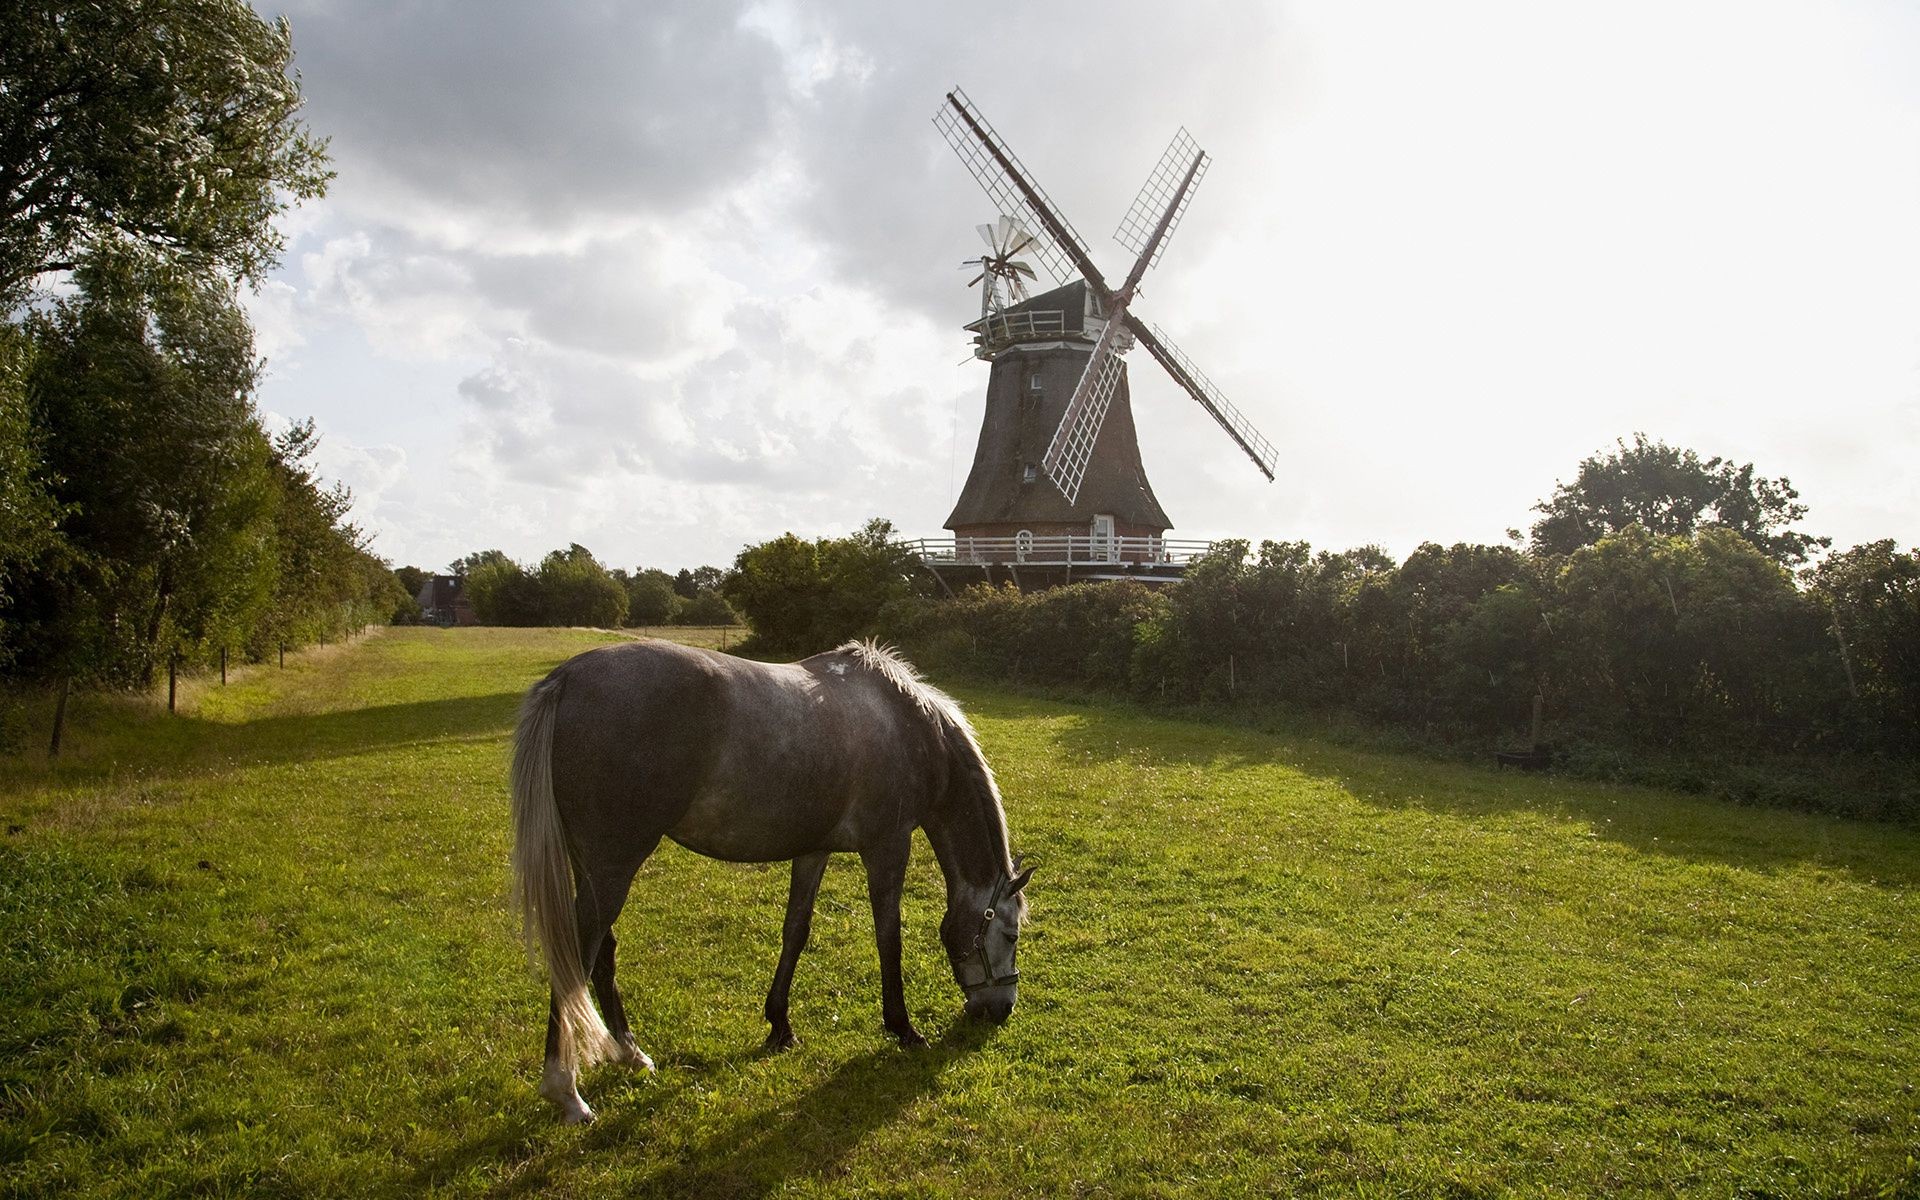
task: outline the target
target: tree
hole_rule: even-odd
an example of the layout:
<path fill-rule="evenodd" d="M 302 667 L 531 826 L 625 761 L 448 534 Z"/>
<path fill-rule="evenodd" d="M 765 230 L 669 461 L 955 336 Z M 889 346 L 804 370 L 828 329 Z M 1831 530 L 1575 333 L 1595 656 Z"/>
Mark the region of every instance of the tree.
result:
<path fill-rule="evenodd" d="M 1537 553 L 1564 555 L 1636 524 L 1659 537 L 1688 537 L 1704 527 L 1731 529 L 1782 566 L 1804 564 L 1813 548 L 1829 546 L 1830 540 L 1789 529 L 1808 511 L 1785 476 L 1773 479 L 1758 477 L 1752 464 L 1739 465 L 1717 456 L 1703 461 L 1694 451 L 1648 440 L 1644 433 L 1635 433 L 1632 445 L 1617 441 L 1617 453 L 1584 459 L 1573 483 L 1557 483 L 1553 496 L 1534 507 L 1543 517 L 1532 526 L 1532 547 Z"/>
<path fill-rule="evenodd" d="M 42 447 L 31 417 L 27 388 L 39 347 L 25 329 L 12 325 L 0 325 L 0 604 L 22 571 L 58 541 L 60 509 L 54 500 L 44 471 Z M 5 655 L 5 646 L 0 643 L 0 657 Z"/>
<path fill-rule="evenodd" d="M 474 552 L 453 561 L 448 567 L 448 573 L 460 578 L 467 578 L 474 574 L 480 566 L 507 564 L 512 562 L 503 550 L 489 549 Z"/>
<path fill-rule="evenodd" d="M 274 585 L 272 449 L 253 414 L 249 396 L 258 372 L 248 327 L 228 284 L 155 274 L 118 255 L 95 255 L 76 274 L 80 292 L 34 320 L 28 332 L 41 344 L 28 389 L 48 476 L 58 480 L 55 498 L 63 508 L 62 554 L 46 564 L 10 607 L 9 622 L 33 628 L 36 662 L 23 664 L 27 673 L 143 685 L 164 658 L 224 645 L 261 619 Z"/>
<path fill-rule="evenodd" d="M 750 650 L 772 654 L 805 654 L 818 652 L 869 630 L 885 603 L 925 591 L 917 557 L 894 543 L 892 523 L 876 517 L 853 535 L 807 542 L 791 533 L 742 550 L 720 592 L 754 629 Z"/>
<path fill-rule="evenodd" d="M 1901 552 L 1890 538 L 1834 553 L 1807 574 L 1813 596 L 1822 604 L 1837 654 L 1842 654 L 1851 689 L 1882 725 L 1881 734 L 1889 745 L 1920 746 L 1920 551 Z"/>
<path fill-rule="evenodd" d="M 550 625 L 618 628 L 624 623 L 628 608 L 627 592 L 586 548 L 576 543 L 566 550 L 550 552 L 543 560 L 536 581 L 540 604 L 539 622 Z"/>
<path fill-rule="evenodd" d="M 677 597 L 673 577 L 660 569 L 642 568 L 635 571 L 626 582 L 628 598 L 628 623 L 637 626 L 654 626 L 666 624 L 674 618 Z"/>
<path fill-rule="evenodd" d="M 41 274 L 74 269 L 91 250 L 116 248 L 193 273 L 256 281 L 277 261 L 284 241 L 272 222 L 292 203 L 322 195 L 330 178 L 324 141 L 315 140 L 296 116 L 302 102 L 286 21 L 266 22 L 240 0 L 118 0 L 106 4 L 61 0 L 11 0 L 0 45 L 0 306 L 16 302 Z"/>
<path fill-rule="evenodd" d="M 483 551 L 456 561 L 453 573 L 463 579 L 468 596 L 479 622 L 490 625 L 527 626 L 543 623 L 537 581 L 501 551 Z"/>

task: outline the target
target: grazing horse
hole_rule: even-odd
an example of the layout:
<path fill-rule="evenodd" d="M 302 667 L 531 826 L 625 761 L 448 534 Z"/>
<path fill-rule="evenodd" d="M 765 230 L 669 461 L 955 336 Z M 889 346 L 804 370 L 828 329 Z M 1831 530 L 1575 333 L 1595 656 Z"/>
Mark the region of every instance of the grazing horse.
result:
<path fill-rule="evenodd" d="M 902 984 L 900 900 L 914 828 L 924 828 L 944 876 L 948 901 L 940 933 L 969 1016 L 1004 1022 L 1017 1001 L 1016 938 L 1026 912 L 1024 872 L 1010 859 L 1005 819 L 994 777 L 960 708 L 891 652 L 872 643 L 852 643 L 794 664 L 764 664 L 662 641 L 598 647 L 564 663 L 531 689 L 520 711 L 512 767 L 513 872 L 528 939 L 543 949 L 552 987 L 541 1091 L 570 1123 L 593 1119 L 576 1086 L 577 1068 L 605 1057 L 651 1070 L 652 1062 L 636 1045 L 614 982 L 614 924 L 639 868 L 664 836 L 703 855 L 735 862 L 793 861 L 780 958 L 765 1005 L 770 1050 L 794 1045 L 787 998 L 830 852 L 856 852 L 865 866 L 880 960 L 884 1026 L 906 1046 L 925 1044 L 909 1017 Z"/>

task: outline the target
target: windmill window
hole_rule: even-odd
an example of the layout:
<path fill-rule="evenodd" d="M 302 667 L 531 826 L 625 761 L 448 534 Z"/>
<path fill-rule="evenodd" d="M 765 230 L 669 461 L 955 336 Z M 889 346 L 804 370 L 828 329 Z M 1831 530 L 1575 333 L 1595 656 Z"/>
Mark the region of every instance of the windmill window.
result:
<path fill-rule="evenodd" d="M 1043 391 L 1043 376 L 1036 372 L 1028 377 L 1028 391 L 1037 394 Z"/>
<path fill-rule="evenodd" d="M 1037 470 L 1035 465 L 1031 463 L 1027 463 L 1024 467 L 1023 476 L 1023 482 L 1031 484 L 1037 481 Z"/>

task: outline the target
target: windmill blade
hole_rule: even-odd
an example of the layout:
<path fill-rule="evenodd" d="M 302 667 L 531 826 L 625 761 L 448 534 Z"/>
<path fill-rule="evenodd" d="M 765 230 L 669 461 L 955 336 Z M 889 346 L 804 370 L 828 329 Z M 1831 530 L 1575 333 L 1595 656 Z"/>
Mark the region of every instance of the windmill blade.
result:
<path fill-rule="evenodd" d="M 1095 444 L 1118 383 L 1124 372 L 1124 354 L 1133 341 L 1119 320 L 1107 322 L 1041 461 L 1044 471 L 1071 504 L 1075 504 Z"/>
<path fill-rule="evenodd" d="M 1136 268 L 1136 275 L 1156 264 L 1207 169 L 1210 159 L 1183 127 L 1176 134 L 1114 233 L 1115 240 L 1138 257 L 1145 252 L 1164 214 L 1170 214 L 1165 229 L 1147 261 Z"/>
<path fill-rule="evenodd" d="M 1198 369 L 1187 355 L 1171 344 L 1157 328 L 1151 328 L 1129 313 L 1124 315 L 1124 321 L 1137 338 L 1187 392 L 1213 417 L 1270 481 L 1274 480 L 1277 450 Z"/>
<path fill-rule="evenodd" d="M 1010 214 L 1046 236 L 1037 237 L 1033 252 L 1056 282 L 1063 284 L 1084 276 L 1104 301 L 1111 292 L 1094 263 L 1084 242 L 984 118 L 980 116 L 962 90 L 955 87 L 933 119 L 935 125 L 989 197 L 1003 213 Z"/>

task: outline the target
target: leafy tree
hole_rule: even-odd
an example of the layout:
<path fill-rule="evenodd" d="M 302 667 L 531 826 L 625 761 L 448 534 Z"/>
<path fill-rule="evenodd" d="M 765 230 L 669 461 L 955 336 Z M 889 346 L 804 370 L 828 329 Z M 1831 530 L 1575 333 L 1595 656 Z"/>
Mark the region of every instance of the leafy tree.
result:
<path fill-rule="evenodd" d="M 296 117 L 302 102 L 287 22 L 268 23 L 238 0 L 116 0 L 107 4 L 71 0 L 10 0 L 0 41 L 0 305 L 13 303 L 45 273 L 74 269 L 89 251 L 117 247 L 192 273 L 256 281 L 276 262 L 284 242 L 272 223 L 291 203 L 321 195 L 329 179 L 325 149 Z"/>
<path fill-rule="evenodd" d="M 709 590 L 699 592 L 694 598 L 680 602 L 675 609 L 672 620 L 675 624 L 697 626 L 731 625 L 737 623 L 738 617 L 722 594 Z"/>
<path fill-rule="evenodd" d="M 536 579 L 540 624 L 618 628 L 625 622 L 629 605 L 626 591 L 586 548 L 576 543 L 566 550 L 550 552 L 543 560 Z"/>
<path fill-rule="evenodd" d="M 481 566 L 490 564 L 497 565 L 511 563 L 510 559 L 502 550 L 490 549 L 473 552 L 448 564 L 448 573 L 461 578 L 468 578 Z"/>
<path fill-rule="evenodd" d="M 453 573 L 463 578 L 468 597 L 480 622 L 490 625 L 525 626 L 543 624 L 542 600 L 537 580 L 500 551 L 484 551 L 455 562 Z"/>
<path fill-rule="evenodd" d="M 884 604 L 925 591 L 925 584 L 916 556 L 894 543 L 892 523 L 876 517 L 852 536 L 805 541 L 790 533 L 742 550 L 722 587 L 722 594 L 754 630 L 747 651 L 772 655 L 797 655 L 818 652 L 871 629 Z"/>
<path fill-rule="evenodd" d="M 668 624 L 675 615 L 677 597 L 673 577 L 662 570 L 647 568 L 638 570 L 625 581 L 628 598 L 628 624 L 638 626 L 654 626 Z"/>
<path fill-rule="evenodd" d="M 1880 739 L 1892 745 L 1920 746 L 1920 551 L 1901 552 L 1891 539 L 1865 544 L 1831 555 L 1807 574 L 1813 595 L 1825 610 L 1837 654 L 1844 654 L 1843 668 L 1849 675 L 1851 689 L 1868 708 L 1868 716 L 1881 724 Z"/>
<path fill-rule="evenodd" d="M 32 673 L 142 685 L 162 659 L 228 644 L 259 620 L 270 602 L 274 579 L 272 449 L 253 415 L 249 394 L 257 374 L 249 329 L 227 284 L 144 272 L 128 259 L 98 255 L 81 265 L 78 296 L 58 303 L 29 329 L 41 345 L 29 386 L 34 423 L 43 437 L 44 470 L 58 481 L 55 499 L 65 509 L 61 529 L 64 550 L 23 592 L 9 614 L 13 624 L 33 628 L 38 661 L 23 666 Z"/>
<path fill-rule="evenodd" d="M 1532 526 L 1532 546 L 1537 553 L 1565 555 L 1636 523 L 1658 537 L 1687 537 L 1705 528 L 1727 528 L 1738 534 L 1775 561 L 1790 566 L 1805 562 L 1814 548 L 1830 545 L 1830 540 L 1789 529 L 1808 511 L 1786 477 L 1771 479 L 1758 476 L 1752 464 L 1739 465 L 1717 456 L 1703 461 L 1694 451 L 1673 447 L 1636 432 L 1632 445 L 1618 441 L 1616 453 L 1584 459 L 1574 482 L 1557 484 L 1553 496 L 1534 507 L 1543 517 Z"/>
<path fill-rule="evenodd" d="M 49 490 L 53 481 L 45 478 L 40 438 L 33 426 L 27 389 L 39 347 L 25 329 L 12 325 L 0 325 L 0 601 L 6 596 L 21 572 L 58 541 L 60 509 Z"/>
<path fill-rule="evenodd" d="M 393 573 L 400 587 L 410 596 L 417 596 L 428 580 L 432 578 L 432 574 L 420 568 L 408 565 L 394 568 Z"/>
<path fill-rule="evenodd" d="M 1840 672 L 1824 642 L 1818 611 L 1796 588 L 1788 572 L 1731 529 L 1708 529 L 1694 538 L 1658 537 L 1635 525 L 1569 555 L 1560 571 L 1549 618 L 1555 691 L 1548 698 L 1581 710 L 1589 727 L 1658 745 L 1780 746 L 1819 732 L 1811 716 L 1831 707 Z"/>

